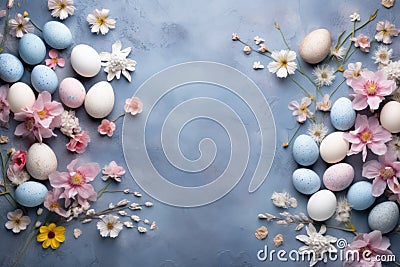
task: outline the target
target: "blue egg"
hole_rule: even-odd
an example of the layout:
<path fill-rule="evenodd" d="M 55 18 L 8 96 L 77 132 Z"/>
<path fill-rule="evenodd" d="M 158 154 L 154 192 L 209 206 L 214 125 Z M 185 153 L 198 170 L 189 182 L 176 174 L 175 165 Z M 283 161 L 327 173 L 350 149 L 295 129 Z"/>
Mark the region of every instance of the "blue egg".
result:
<path fill-rule="evenodd" d="M 347 193 L 347 198 L 349 203 L 355 211 L 356 210 L 364 210 L 368 208 L 374 203 L 375 199 L 375 198 L 372 194 L 372 183 L 365 181 L 361 181 L 354 183 L 349 189 Z"/>
<path fill-rule="evenodd" d="M 300 168 L 296 170 L 295 170 L 292 176 L 293 182 L 293 184 L 297 191 L 298 191 L 303 194 L 310 195 L 316 192 L 320 189 L 321 184 L 321 180 L 317 173 L 316 173 L 312 170 L 304 168 Z"/>
<path fill-rule="evenodd" d="M 318 160 L 319 154 L 319 150 L 318 146 L 314 140 L 308 135 L 299 135 L 295 140 L 293 146 L 293 156 L 296 162 L 301 165 L 304 166 L 309 166 L 313 164 Z"/>
<path fill-rule="evenodd" d="M 373 230 L 379 230 L 384 234 L 388 233 L 394 229 L 398 225 L 399 215 L 399 209 L 396 203 L 392 201 L 387 201 L 379 204 L 374 207 L 370 212 L 368 217 L 368 221 L 369 227 Z"/>
<path fill-rule="evenodd" d="M 30 181 L 23 183 L 16 188 L 15 193 L 15 197 L 18 203 L 23 206 L 28 207 L 35 207 L 43 203 L 45 199 L 45 197 L 48 191 L 46 187 L 41 183 L 33 181 Z"/>
<path fill-rule="evenodd" d="M 72 44 L 73 41 L 71 32 L 68 27 L 63 24 L 63 23 L 55 21 L 48 21 L 43 27 L 43 32 L 42 30 L 43 37 L 46 43 L 51 47 L 57 49 L 64 49 L 68 47 Z"/>
<path fill-rule="evenodd" d="M 24 69 L 23 65 L 21 62 L 18 58 L 11 54 L 5 53 L 1 53 L 0 56 L 0 79 L 8 83 L 11 83 L 16 82 L 21 79 L 22 75 L 23 77 Z"/>
<path fill-rule="evenodd" d="M 340 97 L 342 98 L 337 99 L 333 105 L 331 109 L 330 116 L 332 125 L 338 130 L 342 131 L 346 131 L 350 129 L 354 124 L 355 123 L 356 113 L 352 106 L 352 102 L 348 98 L 344 97 Z"/>
<path fill-rule="evenodd" d="M 19 54 L 23 61 L 30 65 L 36 65 L 42 62 L 44 59 L 46 55 L 46 48 L 44 42 L 39 37 L 34 34 L 30 33 L 26 34 L 20 39 L 19 44 L 19 49 L 18 47 Z"/>
<path fill-rule="evenodd" d="M 46 66 L 42 65 L 38 65 L 32 70 L 31 77 L 31 82 L 36 91 L 39 92 L 47 91 L 51 94 L 54 93 L 58 86 L 58 79 L 56 73 L 50 68 Z"/>

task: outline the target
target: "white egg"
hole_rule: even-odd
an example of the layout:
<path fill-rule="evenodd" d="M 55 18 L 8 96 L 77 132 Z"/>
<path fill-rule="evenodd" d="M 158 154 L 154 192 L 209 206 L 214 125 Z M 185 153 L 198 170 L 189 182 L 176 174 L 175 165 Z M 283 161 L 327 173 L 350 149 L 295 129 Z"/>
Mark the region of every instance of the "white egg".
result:
<path fill-rule="evenodd" d="M 17 82 L 12 85 L 9 89 L 8 95 L 7 96 L 7 100 L 10 106 L 10 110 L 14 113 L 21 112 L 23 107 L 29 107 L 33 105 L 35 101 L 35 96 L 33 90 L 26 84 L 22 82 Z"/>
<path fill-rule="evenodd" d="M 92 86 L 87 92 L 84 104 L 85 109 L 88 114 L 94 118 L 103 118 L 110 114 L 114 106 L 114 92 L 111 84 L 105 81 L 101 81 Z"/>
<path fill-rule="evenodd" d="M 26 168 L 29 174 L 33 177 L 39 180 L 44 180 L 48 179 L 48 175 L 53 172 L 57 170 L 57 158 L 53 150 L 49 146 L 44 143 L 34 143 L 29 149 L 27 153 L 26 160 Z"/>
<path fill-rule="evenodd" d="M 72 50 L 71 55 L 71 64 L 74 70 L 80 75 L 84 77 L 92 77 L 98 74 L 101 68 L 101 61 L 100 57 L 98 53 L 95 49 L 88 45 L 80 44 L 75 46 Z"/>
<path fill-rule="evenodd" d="M 312 195 L 309 200 L 307 206 L 307 211 L 310 218 L 316 221 L 324 221 L 332 217 L 336 210 L 337 205 L 337 201 L 336 197 L 334 193 L 328 190 L 324 189 L 317 192 Z"/>
<path fill-rule="evenodd" d="M 345 158 L 349 149 L 349 145 L 348 141 L 343 138 L 343 132 L 333 132 L 324 138 L 320 145 L 320 155 L 323 160 L 328 163 L 337 163 Z"/>
<path fill-rule="evenodd" d="M 311 32 L 305 36 L 300 45 L 299 51 L 301 56 L 305 62 L 312 64 L 316 64 L 320 62 L 329 54 L 331 45 L 331 37 L 329 31 L 325 29 L 318 29 Z"/>
<path fill-rule="evenodd" d="M 380 118 L 381 124 L 384 128 L 392 133 L 399 133 L 400 131 L 400 119 L 399 121 L 400 115 L 400 103 L 396 101 L 391 101 L 387 103 L 386 103 L 383 107 L 380 114 Z"/>

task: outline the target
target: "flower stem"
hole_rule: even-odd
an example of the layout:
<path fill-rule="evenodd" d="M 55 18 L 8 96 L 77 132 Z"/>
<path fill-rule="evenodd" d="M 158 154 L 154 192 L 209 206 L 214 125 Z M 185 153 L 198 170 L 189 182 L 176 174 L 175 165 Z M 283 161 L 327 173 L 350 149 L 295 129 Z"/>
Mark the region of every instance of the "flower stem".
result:
<path fill-rule="evenodd" d="M 98 201 L 107 189 L 108 187 L 112 182 L 112 180 L 110 180 L 106 183 L 107 184 L 102 187 L 104 188 L 101 188 L 97 194 L 97 199 Z"/>
<path fill-rule="evenodd" d="M 259 54 L 267 57 L 271 59 L 272 59 L 270 55 L 266 53 L 270 53 L 270 51 L 266 51 L 265 53 L 261 52 L 256 49 L 255 49 L 245 42 L 240 39 L 236 40 L 238 41 L 243 44 L 243 45 L 248 46 L 252 49 L 251 50 Z"/>
<path fill-rule="evenodd" d="M 285 148 L 289 146 L 289 145 L 292 141 L 300 129 L 302 124 L 299 124 L 297 127 L 297 128 L 293 134 L 288 141 L 289 142 L 284 143 L 283 146 Z"/>
<path fill-rule="evenodd" d="M 347 228 L 335 226 L 328 225 L 324 225 L 328 228 L 340 230 L 353 233 L 355 235 L 357 235 L 356 229 L 354 228 Z"/>
<path fill-rule="evenodd" d="M 30 21 L 32 25 L 40 31 L 42 32 L 42 30 L 32 19 L 28 20 Z"/>
<path fill-rule="evenodd" d="M 332 97 L 340 87 L 346 80 L 347 79 L 343 79 L 337 87 L 331 92 L 329 96 Z"/>
<path fill-rule="evenodd" d="M 311 95 L 300 83 L 295 80 L 290 76 L 289 77 L 301 90 L 302 88 L 302 90 L 307 97 L 310 97 Z"/>
<path fill-rule="evenodd" d="M 126 115 L 126 113 L 121 113 L 123 114 L 118 115 L 115 119 L 111 120 L 111 122 L 115 122 L 122 117 Z"/>

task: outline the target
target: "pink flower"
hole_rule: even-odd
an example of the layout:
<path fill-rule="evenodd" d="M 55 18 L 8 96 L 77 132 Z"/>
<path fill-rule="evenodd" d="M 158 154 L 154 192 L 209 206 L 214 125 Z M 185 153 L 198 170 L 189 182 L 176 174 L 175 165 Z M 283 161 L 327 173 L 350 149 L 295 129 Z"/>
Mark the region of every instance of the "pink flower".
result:
<path fill-rule="evenodd" d="M 130 113 L 132 114 L 130 115 L 135 115 L 142 112 L 143 105 L 139 98 L 137 97 L 134 97 L 126 99 L 124 107 L 125 112 Z"/>
<path fill-rule="evenodd" d="M 70 212 L 68 212 L 60 206 L 59 199 L 61 199 L 62 189 L 58 188 L 54 188 L 53 190 L 48 192 L 45 197 L 44 205 L 49 211 L 54 212 L 61 216 L 65 217 L 65 218 L 70 216 Z"/>
<path fill-rule="evenodd" d="M 377 24 L 376 28 L 377 34 L 376 32 L 375 38 L 378 42 L 382 42 L 385 44 L 391 44 L 392 42 L 391 37 L 394 36 L 398 36 L 398 35 L 400 32 L 400 30 L 396 29 L 394 24 L 390 23 L 387 19 L 384 23 L 384 21 L 379 21 Z"/>
<path fill-rule="evenodd" d="M 26 161 L 26 156 L 27 152 L 23 150 L 18 150 L 13 153 L 11 158 L 10 165 L 9 165 L 13 170 L 15 172 L 22 172 L 24 169 Z"/>
<path fill-rule="evenodd" d="M 8 85 L 4 85 L 0 87 L 0 126 L 5 126 L 7 125 L 9 121 L 9 117 L 10 111 L 9 104 L 7 100 L 7 96 L 9 87 Z"/>
<path fill-rule="evenodd" d="M 87 146 L 90 141 L 90 137 L 86 131 L 82 131 L 82 132 L 78 134 L 72 135 L 70 141 L 66 146 L 69 151 L 79 153 L 79 154 L 85 152 Z"/>
<path fill-rule="evenodd" d="M 104 166 L 102 170 L 103 175 L 102 178 L 105 182 L 108 178 L 111 178 L 118 182 L 121 182 L 121 178 L 120 177 L 125 174 L 125 169 L 122 167 L 117 165 L 115 161 L 111 161 L 109 164 Z"/>
<path fill-rule="evenodd" d="M 362 151 L 362 158 L 364 163 L 367 155 L 367 146 L 375 155 L 382 155 L 386 153 L 387 149 L 385 143 L 391 140 L 392 137 L 390 133 L 380 125 L 378 119 L 375 117 L 368 117 L 364 115 L 357 114 L 355 125 L 355 130 L 343 134 L 343 137 L 352 144 L 350 150 L 347 155 L 357 154 Z"/>
<path fill-rule="evenodd" d="M 306 119 L 311 117 L 312 115 L 313 114 L 309 111 L 308 106 L 310 106 L 311 102 L 311 99 L 308 97 L 304 97 L 301 101 L 300 105 L 297 101 L 293 101 L 289 103 L 288 108 L 293 111 L 292 115 L 297 117 L 297 121 L 300 123 L 304 123 L 306 120 Z"/>
<path fill-rule="evenodd" d="M 110 137 L 112 136 L 116 128 L 116 127 L 115 123 L 106 119 L 103 119 L 101 123 L 98 127 L 98 132 L 102 135 L 106 135 Z"/>
<path fill-rule="evenodd" d="M 353 89 L 356 94 L 349 94 L 354 97 L 353 102 L 353 108 L 356 110 L 364 110 L 369 104 L 370 110 L 377 110 L 384 97 L 390 95 L 396 88 L 396 84 L 394 80 L 388 80 L 384 72 L 380 71 L 374 72 L 368 70 L 364 70 L 359 77 L 353 80 L 350 85 Z"/>
<path fill-rule="evenodd" d="M 400 177 L 400 163 L 397 159 L 396 155 L 392 153 L 387 153 L 379 157 L 379 161 L 373 160 L 366 162 L 363 166 L 362 172 L 362 176 L 363 176 L 369 179 L 374 179 L 373 183 L 372 194 L 373 196 L 377 197 L 383 194 L 387 185 L 391 191 L 396 194 L 400 193 L 400 186 L 399 182 L 398 177 Z"/>
<path fill-rule="evenodd" d="M 346 82 L 349 87 L 353 81 L 361 75 L 362 68 L 362 64 L 361 62 L 357 62 L 355 63 L 350 63 L 348 64 L 348 68 L 344 71 L 343 75 L 346 79 Z"/>
<path fill-rule="evenodd" d="M 64 67 L 65 65 L 65 61 L 63 58 L 59 58 L 58 55 L 58 51 L 54 49 L 52 49 L 49 51 L 49 55 L 50 59 L 46 59 L 45 62 L 47 67 L 48 66 L 54 70 L 56 69 L 57 65 L 61 67 Z"/>
<path fill-rule="evenodd" d="M 354 42 L 355 47 L 360 47 L 360 50 L 363 52 L 369 52 L 370 45 L 370 41 L 368 40 L 368 36 L 361 34 L 359 34 L 358 37 L 351 38 L 350 40 Z"/>
<path fill-rule="evenodd" d="M 348 267 L 352 266 L 356 267 L 359 266 L 378 267 L 382 266 L 381 263 L 377 257 L 379 255 L 392 255 L 393 253 L 388 248 L 391 246 L 389 238 L 383 237 L 380 231 L 375 230 L 367 234 L 365 233 L 358 234 L 353 240 L 351 244 L 345 249 L 344 254 L 349 255 L 346 259 L 344 266 Z"/>
<path fill-rule="evenodd" d="M 71 199 L 77 199 L 79 204 L 81 205 L 85 204 L 85 200 L 96 201 L 97 195 L 93 187 L 89 182 L 93 181 L 100 172 L 100 166 L 96 163 L 87 163 L 75 169 L 75 166 L 77 162 L 77 158 L 67 165 L 68 172 L 58 172 L 56 171 L 50 174 L 49 177 L 50 184 L 55 188 L 65 189 L 62 193 L 58 196 L 66 199 L 65 204 L 67 206 L 69 206 Z M 52 197 L 55 198 L 54 194 Z"/>
<path fill-rule="evenodd" d="M 330 95 L 329 94 L 325 94 L 322 102 L 318 102 L 317 105 L 317 109 L 321 111 L 329 111 L 331 107 Z"/>

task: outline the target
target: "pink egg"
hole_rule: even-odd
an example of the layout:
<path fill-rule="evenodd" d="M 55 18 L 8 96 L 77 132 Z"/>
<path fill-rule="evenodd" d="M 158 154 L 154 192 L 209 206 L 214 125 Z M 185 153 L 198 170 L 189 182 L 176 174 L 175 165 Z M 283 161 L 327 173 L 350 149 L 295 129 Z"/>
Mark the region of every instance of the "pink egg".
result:
<path fill-rule="evenodd" d="M 84 87 L 81 82 L 74 78 L 69 77 L 62 80 L 59 87 L 59 96 L 62 102 L 62 103 L 71 108 L 76 108 L 80 107 L 83 103 L 85 99 L 86 95 L 86 92 Z"/>
<path fill-rule="evenodd" d="M 341 191 L 345 189 L 353 182 L 354 176 L 354 168 L 350 165 L 346 163 L 339 163 L 331 166 L 326 170 L 323 176 L 323 182 L 326 188 L 332 191 Z"/>

